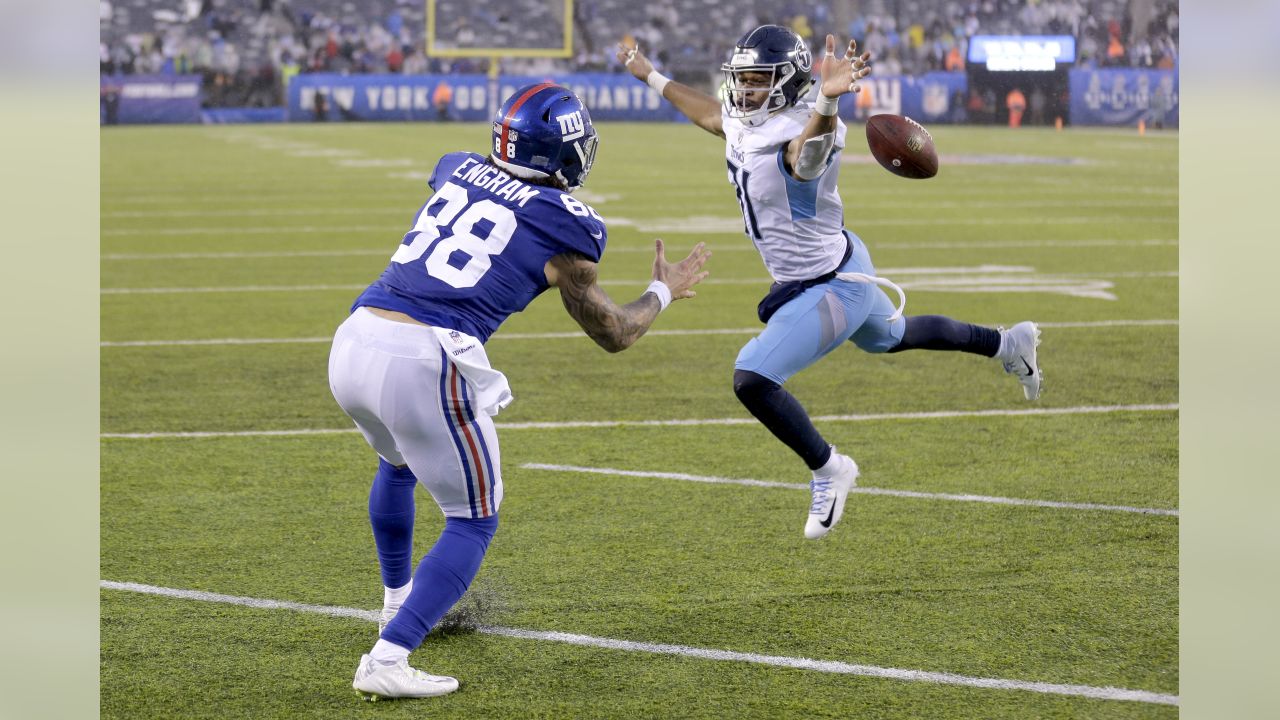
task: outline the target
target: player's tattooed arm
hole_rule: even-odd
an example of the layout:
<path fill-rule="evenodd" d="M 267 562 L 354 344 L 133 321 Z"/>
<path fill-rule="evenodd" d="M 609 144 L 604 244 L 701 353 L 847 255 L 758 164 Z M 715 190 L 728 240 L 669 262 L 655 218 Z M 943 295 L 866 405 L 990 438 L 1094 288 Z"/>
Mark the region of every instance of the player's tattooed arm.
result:
<path fill-rule="evenodd" d="M 589 336 L 606 351 L 616 353 L 626 349 L 642 336 L 657 316 L 661 308 L 660 300 L 652 293 L 646 293 L 634 302 L 621 306 L 614 303 L 598 284 L 596 264 L 582 255 L 570 253 L 554 257 L 549 263 L 555 271 L 562 300 L 567 311 Z"/>
<path fill-rule="evenodd" d="M 617 305 L 599 286 L 597 264 L 581 254 L 570 252 L 553 257 L 546 265 L 545 272 L 549 283 L 559 288 L 566 310 L 592 339 L 608 352 L 615 353 L 627 349 L 646 332 L 663 308 L 657 294 L 647 291 L 636 300 L 625 305 Z M 692 288 L 709 274 L 701 269 L 710 254 L 701 243 L 681 262 L 672 264 L 666 261 L 662 241 L 657 240 L 653 279 L 662 281 L 670 289 L 672 301 L 696 296 Z"/>

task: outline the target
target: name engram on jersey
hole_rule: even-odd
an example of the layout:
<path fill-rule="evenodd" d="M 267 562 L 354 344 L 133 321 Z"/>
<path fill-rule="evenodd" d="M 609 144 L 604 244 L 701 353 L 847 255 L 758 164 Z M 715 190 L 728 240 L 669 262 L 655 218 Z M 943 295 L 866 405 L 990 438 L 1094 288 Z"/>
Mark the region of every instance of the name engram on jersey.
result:
<path fill-rule="evenodd" d="M 373 306 L 402 312 L 426 324 L 458 330 L 485 341 L 508 316 L 523 309 L 548 287 L 543 267 L 555 255 L 574 252 L 598 263 L 606 247 L 606 225 L 596 210 L 556 188 L 528 184 L 491 165 L 479 153 L 459 152 L 442 156 L 427 183 L 436 193 L 420 208 L 409 231 L 380 278 L 358 297 L 352 307 Z"/>

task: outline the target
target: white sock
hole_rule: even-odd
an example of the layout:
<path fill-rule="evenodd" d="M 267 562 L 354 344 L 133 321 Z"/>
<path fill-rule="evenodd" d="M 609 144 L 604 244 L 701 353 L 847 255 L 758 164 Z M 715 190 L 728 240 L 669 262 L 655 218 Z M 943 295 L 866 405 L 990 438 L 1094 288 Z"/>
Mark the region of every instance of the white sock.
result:
<path fill-rule="evenodd" d="M 408 583 L 399 588 L 384 587 L 384 607 L 389 608 L 396 608 L 400 607 L 408 596 L 412 589 L 413 583 L 411 578 Z"/>
<path fill-rule="evenodd" d="M 379 639 L 369 654 L 372 659 L 384 665 L 394 665 L 407 658 L 410 653 L 410 650 L 385 640 Z"/>
<path fill-rule="evenodd" d="M 836 452 L 834 447 L 832 447 L 832 452 L 828 461 L 821 467 L 813 471 L 813 474 L 818 477 L 829 477 L 835 475 L 841 467 L 840 456 Z"/>
<path fill-rule="evenodd" d="M 1004 362 L 1011 360 L 1009 356 L 1013 353 L 1012 343 L 1009 338 L 1009 334 L 1007 330 L 1000 330 L 1000 344 L 996 354 L 995 358 Z"/>

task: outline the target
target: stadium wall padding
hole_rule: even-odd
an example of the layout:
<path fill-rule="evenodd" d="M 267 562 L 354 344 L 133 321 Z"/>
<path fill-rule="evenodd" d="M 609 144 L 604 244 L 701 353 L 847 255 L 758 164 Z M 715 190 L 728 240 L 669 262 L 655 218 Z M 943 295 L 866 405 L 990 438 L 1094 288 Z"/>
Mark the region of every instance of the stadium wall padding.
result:
<path fill-rule="evenodd" d="M 1140 119 L 1149 124 L 1161 121 L 1165 127 L 1177 127 L 1179 119 L 1179 89 L 1177 70 L 1104 69 L 1074 70 L 1069 73 L 1070 103 L 1070 121 L 1076 125 L 1136 125 Z"/>
<path fill-rule="evenodd" d="M 100 75 L 100 124 L 154 124 L 199 123 L 201 119 L 201 77 L 197 75 Z"/>
<path fill-rule="evenodd" d="M 302 74 L 291 79 L 285 109 L 202 108 L 199 75 L 102 76 L 102 122 L 139 123 L 313 122 L 320 119 L 314 108 L 318 94 L 327 100 L 323 121 L 463 121 L 480 122 L 489 121 L 489 81 L 484 75 L 368 75 Z M 1140 120 L 1178 127 L 1179 95 L 1177 70 L 1104 69 L 1070 70 L 1070 123 L 1077 125 L 1134 125 Z M 969 83 L 963 72 L 934 72 L 916 76 L 867 78 L 863 93 L 841 98 L 841 117 L 860 121 L 879 113 L 903 114 L 928 124 L 961 122 Z M 581 73 L 538 77 L 500 76 L 497 96 L 504 97 L 522 85 L 550 80 L 567 86 L 584 99 L 595 121 L 684 121 L 683 116 L 648 87 L 623 74 Z M 441 85 L 447 86 L 450 100 L 442 111 L 435 101 Z"/>

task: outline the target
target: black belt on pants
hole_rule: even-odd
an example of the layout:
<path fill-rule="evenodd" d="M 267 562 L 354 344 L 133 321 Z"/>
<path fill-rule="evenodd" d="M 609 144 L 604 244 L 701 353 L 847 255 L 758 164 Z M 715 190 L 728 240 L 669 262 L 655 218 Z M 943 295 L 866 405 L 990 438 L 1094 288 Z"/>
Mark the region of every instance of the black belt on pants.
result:
<path fill-rule="evenodd" d="M 758 305 L 757 312 L 760 321 L 767 324 L 770 318 L 787 303 L 811 287 L 827 282 L 835 278 L 838 270 L 852 257 L 852 243 L 846 232 L 846 250 L 836 269 L 814 278 L 798 281 L 774 282 L 767 293 Z"/>

